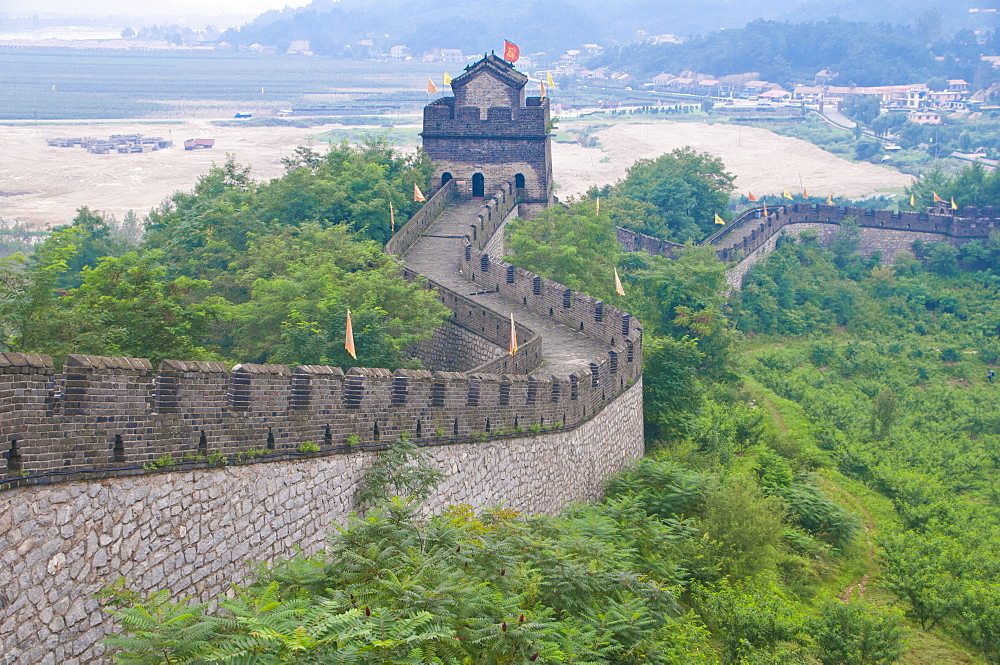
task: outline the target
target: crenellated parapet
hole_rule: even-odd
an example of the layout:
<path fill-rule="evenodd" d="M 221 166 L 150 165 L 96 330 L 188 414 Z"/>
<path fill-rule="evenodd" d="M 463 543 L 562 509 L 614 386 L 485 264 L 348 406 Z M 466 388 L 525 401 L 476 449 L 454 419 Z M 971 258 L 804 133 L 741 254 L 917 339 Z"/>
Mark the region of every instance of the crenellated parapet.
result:
<path fill-rule="evenodd" d="M 520 138 L 528 140 L 544 141 L 547 136 L 547 124 L 549 120 L 549 104 L 547 98 L 527 98 L 524 107 L 509 107 L 501 106 L 484 109 L 470 106 L 455 106 L 453 97 L 444 97 L 425 107 L 422 137 L 425 143 L 430 139 L 481 138 L 500 138 L 505 139 Z"/>
<path fill-rule="evenodd" d="M 348 454 L 407 436 L 426 445 L 485 440 L 523 432 L 573 428 L 585 422 L 641 379 L 641 327 L 630 315 L 596 299 L 489 256 L 483 250 L 519 204 L 513 182 L 507 182 L 482 204 L 470 224 L 460 256 L 441 258 L 459 263 L 472 288 L 497 293 L 598 342 L 606 350 L 591 358 L 585 369 L 562 377 L 536 372 L 544 357 L 544 333 L 515 322 L 519 351 L 509 355 L 510 323 L 508 316 L 404 268 L 406 278 L 423 281 L 452 312 L 451 324 L 498 351 L 468 372 L 353 368 L 346 372 L 337 367 L 240 364 L 230 368 L 221 362 L 165 360 L 156 369 L 145 359 L 68 355 L 59 372 L 48 355 L 0 353 L 0 413 L 2 417 L 0 488 L 84 477 L 138 474 L 194 466 L 321 454 Z M 405 252 L 428 229 L 434 213 L 456 197 L 452 187 L 441 188 L 420 213 L 403 226 L 386 247 Z M 300 451 L 306 441 L 315 445 Z"/>
<path fill-rule="evenodd" d="M 439 178 L 432 197 L 386 244 L 387 253 L 406 258 L 425 257 L 424 276 L 403 266 L 403 275 L 432 290 L 453 314 L 417 351 L 428 370 L 342 367 L 165 360 L 155 368 L 145 359 L 69 355 L 58 365 L 47 355 L 0 353 L 0 543 L 6 575 L 0 577 L 0 654 L 24 664 L 104 662 L 102 639 L 116 629 L 114 619 L 100 608 L 94 594 L 122 575 L 139 594 L 163 589 L 206 602 L 220 597 L 258 561 L 321 551 L 332 522 L 343 522 L 356 509 L 355 492 L 378 451 L 404 435 L 421 445 L 446 477 L 427 500 L 426 509 L 438 511 L 457 503 L 535 513 L 555 512 L 570 502 L 600 498 L 604 480 L 643 454 L 641 328 L 628 313 L 489 256 L 501 252 L 498 231 L 515 212 L 533 212 L 547 205 L 551 168 L 547 139 L 510 138 L 518 123 L 540 123 L 548 104 L 522 97 L 526 77 L 492 55 L 457 78 L 457 121 L 472 130 L 484 120 L 463 108 L 488 108 L 485 124 L 508 134 L 507 140 L 479 136 L 438 148 L 466 150 L 434 159 Z M 518 350 L 509 354 L 512 310 Z M 570 361 L 555 356 L 569 348 Z"/>
<path fill-rule="evenodd" d="M 716 248 L 721 260 L 728 262 L 748 256 L 766 243 L 785 226 L 792 224 L 823 224 L 838 225 L 853 217 L 862 229 L 881 229 L 918 234 L 935 234 L 943 241 L 959 245 L 972 240 L 988 238 L 993 231 L 1000 229 L 1000 218 L 997 210 L 992 207 L 968 207 L 955 211 L 948 210 L 943 206 L 923 212 L 896 211 L 866 208 L 815 204 L 798 203 L 767 208 L 766 216 L 762 208 L 749 209 L 704 242 Z"/>

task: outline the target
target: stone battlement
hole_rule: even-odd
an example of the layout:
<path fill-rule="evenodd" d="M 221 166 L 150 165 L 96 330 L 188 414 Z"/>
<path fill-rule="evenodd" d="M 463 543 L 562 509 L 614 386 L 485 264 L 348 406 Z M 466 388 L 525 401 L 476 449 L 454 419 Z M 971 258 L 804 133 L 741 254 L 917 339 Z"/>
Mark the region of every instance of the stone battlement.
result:
<path fill-rule="evenodd" d="M 497 106 L 484 109 L 468 106 L 455 107 L 453 97 L 445 97 L 424 108 L 424 127 L 421 135 L 425 141 L 429 138 L 485 138 L 489 137 L 546 139 L 547 134 L 547 125 L 549 118 L 549 102 L 547 98 L 528 98 L 524 107 Z"/>
<path fill-rule="evenodd" d="M 895 212 L 888 210 L 816 204 L 795 203 L 768 208 L 766 218 L 762 208 L 749 209 L 704 242 L 717 248 L 720 259 L 727 262 L 750 255 L 788 224 L 812 223 L 825 224 L 840 224 L 853 216 L 861 227 L 941 235 L 942 239 L 957 244 L 989 237 L 991 232 L 1000 228 L 1000 218 L 996 209 L 992 207 L 977 208 L 971 207 L 962 208 L 953 215 L 941 205 L 932 212 Z"/>
<path fill-rule="evenodd" d="M 165 360 L 156 369 L 145 359 L 68 355 L 59 373 L 49 355 L 0 353 L 0 418 L 3 424 L 0 488 L 73 479 L 88 474 L 130 474 L 168 455 L 175 460 L 241 459 L 248 454 L 298 454 L 300 444 L 310 440 L 329 454 L 349 453 L 353 447 L 377 445 L 406 435 L 425 445 L 483 439 L 512 432 L 577 427 L 641 378 L 641 328 L 629 314 L 522 269 L 489 257 L 482 250 L 518 204 L 511 181 L 485 202 L 469 226 L 464 253 L 458 259 L 473 288 L 497 292 L 600 342 L 607 351 L 590 360 L 587 370 L 561 376 L 532 374 L 542 361 L 544 333 L 516 324 L 520 350 L 513 357 L 505 352 L 466 372 L 353 368 L 346 372 L 337 367 L 241 364 L 229 369 L 221 362 Z M 509 343 L 509 319 L 466 296 L 427 280 L 427 285 L 452 312 L 451 324 L 505 351 Z M 405 253 L 455 196 L 454 188 L 445 186 L 393 237 L 386 249 Z M 403 269 L 409 280 L 425 279 L 411 270 Z"/>

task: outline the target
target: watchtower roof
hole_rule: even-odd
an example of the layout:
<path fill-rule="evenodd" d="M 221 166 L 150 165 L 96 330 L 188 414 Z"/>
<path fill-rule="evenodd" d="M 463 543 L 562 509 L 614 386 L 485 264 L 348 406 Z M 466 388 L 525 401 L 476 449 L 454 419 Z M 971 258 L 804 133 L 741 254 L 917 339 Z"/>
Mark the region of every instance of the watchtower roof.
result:
<path fill-rule="evenodd" d="M 490 54 L 473 64 L 467 66 L 462 74 L 452 79 L 451 85 L 454 92 L 463 87 L 485 73 L 489 75 L 510 87 L 519 90 L 523 89 L 529 79 L 526 75 L 516 70 L 513 66 L 494 54 Z"/>

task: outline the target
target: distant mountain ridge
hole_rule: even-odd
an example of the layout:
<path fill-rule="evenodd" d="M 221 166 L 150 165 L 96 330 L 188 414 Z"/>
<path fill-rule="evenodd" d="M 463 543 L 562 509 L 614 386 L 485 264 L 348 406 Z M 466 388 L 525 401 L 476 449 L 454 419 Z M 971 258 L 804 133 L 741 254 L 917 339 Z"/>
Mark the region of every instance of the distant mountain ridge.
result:
<path fill-rule="evenodd" d="M 552 55 L 588 42 L 608 46 L 638 43 L 653 35 L 672 34 L 684 37 L 739 27 L 757 19 L 801 22 L 841 16 L 844 20 L 912 25 L 919 19 L 945 37 L 962 28 L 991 28 L 996 15 L 969 13 L 969 8 L 977 8 L 980 0 L 889 0 L 879 3 L 857 0 L 683 0 L 666 4 L 660 0 L 622 0 L 612 3 L 595 0 L 510 0 L 502 5 L 484 0 L 314 0 L 304 8 L 266 11 L 247 25 L 226 31 L 223 40 L 240 45 L 260 44 L 285 49 L 294 41 L 308 40 L 314 53 L 337 56 L 367 56 L 387 52 L 393 45 L 405 45 L 416 55 L 439 48 L 459 49 L 470 55 L 496 50 L 505 38 L 520 43 L 523 53 L 546 52 Z"/>

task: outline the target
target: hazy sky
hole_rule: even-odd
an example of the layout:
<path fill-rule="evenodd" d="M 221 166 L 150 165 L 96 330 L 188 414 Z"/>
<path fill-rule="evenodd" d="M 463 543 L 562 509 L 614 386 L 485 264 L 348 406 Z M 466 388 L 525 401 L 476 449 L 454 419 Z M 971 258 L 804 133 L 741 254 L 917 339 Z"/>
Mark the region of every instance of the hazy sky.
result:
<path fill-rule="evenodd" d="M 0 0 L 0 14 L 11 15 L 30 15 L 63 14 L 101 16 L 112 14 L 123 14 L 135 16 L 170 13 L 200 15 L 225 14 L 258 14 L 270 9 L 280 9 L 286 6 L 298 7 L 307 4 L 309 0 L 156 0 L 156 2 L 137 2 L 133 0 Z"/>

